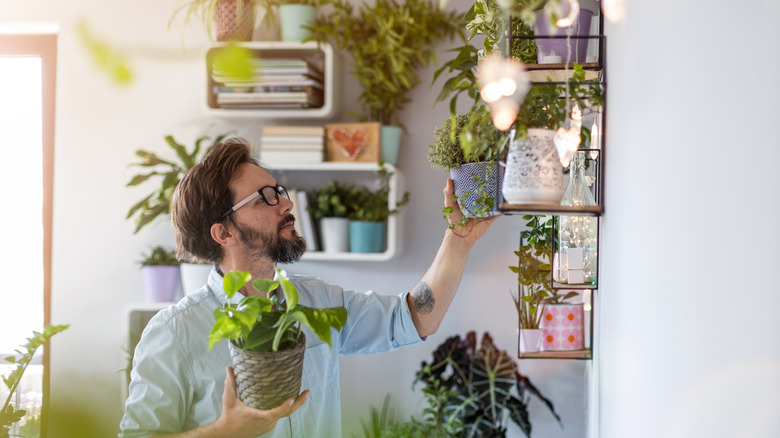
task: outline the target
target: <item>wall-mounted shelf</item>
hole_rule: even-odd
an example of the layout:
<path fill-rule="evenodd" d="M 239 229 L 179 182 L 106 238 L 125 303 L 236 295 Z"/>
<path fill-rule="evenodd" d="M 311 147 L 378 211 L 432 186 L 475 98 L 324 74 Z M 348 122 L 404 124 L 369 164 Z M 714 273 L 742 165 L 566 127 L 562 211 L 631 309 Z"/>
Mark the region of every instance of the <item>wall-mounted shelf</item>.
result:
<path fill-rule="evenodd" d="M 521 359 L 578 359 L 587 360 L 592 359 L 592 353 L 591 349 L 585 349 L 581 350 L 559 351 L 545 351 L 530 353 L 519 353 L 518 357 Z"/>
<path fill-rule="evenodd" d="M 240 47 L 248 49 L 259 59 L 306 59 L 320 69 L 323 73 L 323 101 L 322 106 L 309 108 L 269 108 L 245 109 L 219 108 L 214 91 L 216 84 L 212 76 L 212 58 L 215 52 L 226 44 L 216 45 L 210 48 L 206 54 L 207 96 L 206 109 L 209 115 L 217 117 L 265 119 L 323 119 L 332 115 L 337 107 L 336 100 L 337 96 L 338 64 L 334 58 L 335 54 L 332 46 L 326 43 L 308 42 L 304 43 L 272 41 L 255 41 L 251 42 L 240 43 Z"/>
<path fill-rule="evenodd" d="M 358 183 L 373 182 L 377 173 L 382 169 L 377 162 L 324 162 L 320 163 L 281 164 L 273 166 L 273 171 L 280 183 L 288 187 L 310 190 L 330 180 L 337 180 Z M 399 250 L 398 235 L 398 214 L 389 216 L 387 221 L 385 250 L 379 253 L 326 252 L 320 251 L 306 251 L 302 257 L 303 261 L 358 261 L 375 262 L 391 260 Z M 399 172 L 393 165 L 384 164 L 385 170 L 392 174 L 389 179 L 388 205 L 392 211 L 399 199 Z"/>

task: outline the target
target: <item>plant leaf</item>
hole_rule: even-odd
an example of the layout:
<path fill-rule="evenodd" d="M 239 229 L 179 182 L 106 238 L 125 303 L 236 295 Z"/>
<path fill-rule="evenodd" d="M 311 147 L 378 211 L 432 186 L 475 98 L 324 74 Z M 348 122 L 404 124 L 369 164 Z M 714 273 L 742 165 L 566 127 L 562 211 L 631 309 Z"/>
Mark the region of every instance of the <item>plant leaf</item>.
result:
<path fill-rule="evenodd" d="M 229 300 L 247 283 L 251 280 L 251 274 L 246 271 L 234 270 L 236 271 L 230 271 L 226 273 L 223 279 L 223 287 Z"/>

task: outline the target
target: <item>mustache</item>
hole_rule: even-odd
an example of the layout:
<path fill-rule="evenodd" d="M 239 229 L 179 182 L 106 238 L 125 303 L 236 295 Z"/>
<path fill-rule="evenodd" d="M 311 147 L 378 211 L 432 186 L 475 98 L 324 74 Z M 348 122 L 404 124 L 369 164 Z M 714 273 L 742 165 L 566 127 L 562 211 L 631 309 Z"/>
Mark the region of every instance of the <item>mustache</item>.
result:
<path fill-rule="evenodd" d="M 295 218 L 293 214 L 288 214 L 286 217 L 281 220 L 280 221 L 278 225 L 278 230 L 281 230 L 287 223 L 291 221 L 295 222 Z"/>

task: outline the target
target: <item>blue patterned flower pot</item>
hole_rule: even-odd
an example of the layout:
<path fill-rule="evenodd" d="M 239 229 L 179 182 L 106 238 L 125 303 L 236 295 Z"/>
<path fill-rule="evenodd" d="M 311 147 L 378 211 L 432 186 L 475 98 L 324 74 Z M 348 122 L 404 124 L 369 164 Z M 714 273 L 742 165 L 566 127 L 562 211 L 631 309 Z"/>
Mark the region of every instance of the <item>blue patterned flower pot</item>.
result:
<path fill-rule="evenodd" d="M 468 163 L 450 170 L 451 179 L 453 179 L 456 197 L 461 210 L 467 218 L 481 217 L 490 217 L 500 214 L 498 208 L 503 201 L 503 196 L 499 188 L 502 184 L 504 169 L 497 163 L 479 162 L 477 163 Z"/>

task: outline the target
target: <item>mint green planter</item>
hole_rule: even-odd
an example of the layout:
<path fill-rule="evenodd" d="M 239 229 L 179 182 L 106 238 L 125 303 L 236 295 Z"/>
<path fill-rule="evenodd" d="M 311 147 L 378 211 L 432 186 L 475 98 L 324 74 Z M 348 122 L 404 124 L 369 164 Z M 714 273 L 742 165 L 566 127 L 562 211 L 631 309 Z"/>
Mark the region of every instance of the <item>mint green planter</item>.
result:
<path fill-rule="evenodd" d="M 279 6 L 279 14 L 281 35 L 282 41 L 291 42 L 301 42 L 312 34 L 310 32 L 302 27 L 307 25 L 314 20 L 317 10 L 314 6 L 295 4 L 284 4 Z"/>
<path fill-rule="evenodd" d="M 385 222 L 376 222 L 350 221 L 350 251 L 356 253 L 378 253 L 383 252 L 385 228 Z"/>
<path fill-rule="evenodd" d="M 402 133 L 402 129 L 398 126 L 386 125 L 381 125 L 381 147 L 382 161 L 396 166 L 400 145 L 400 141 Z"/>

